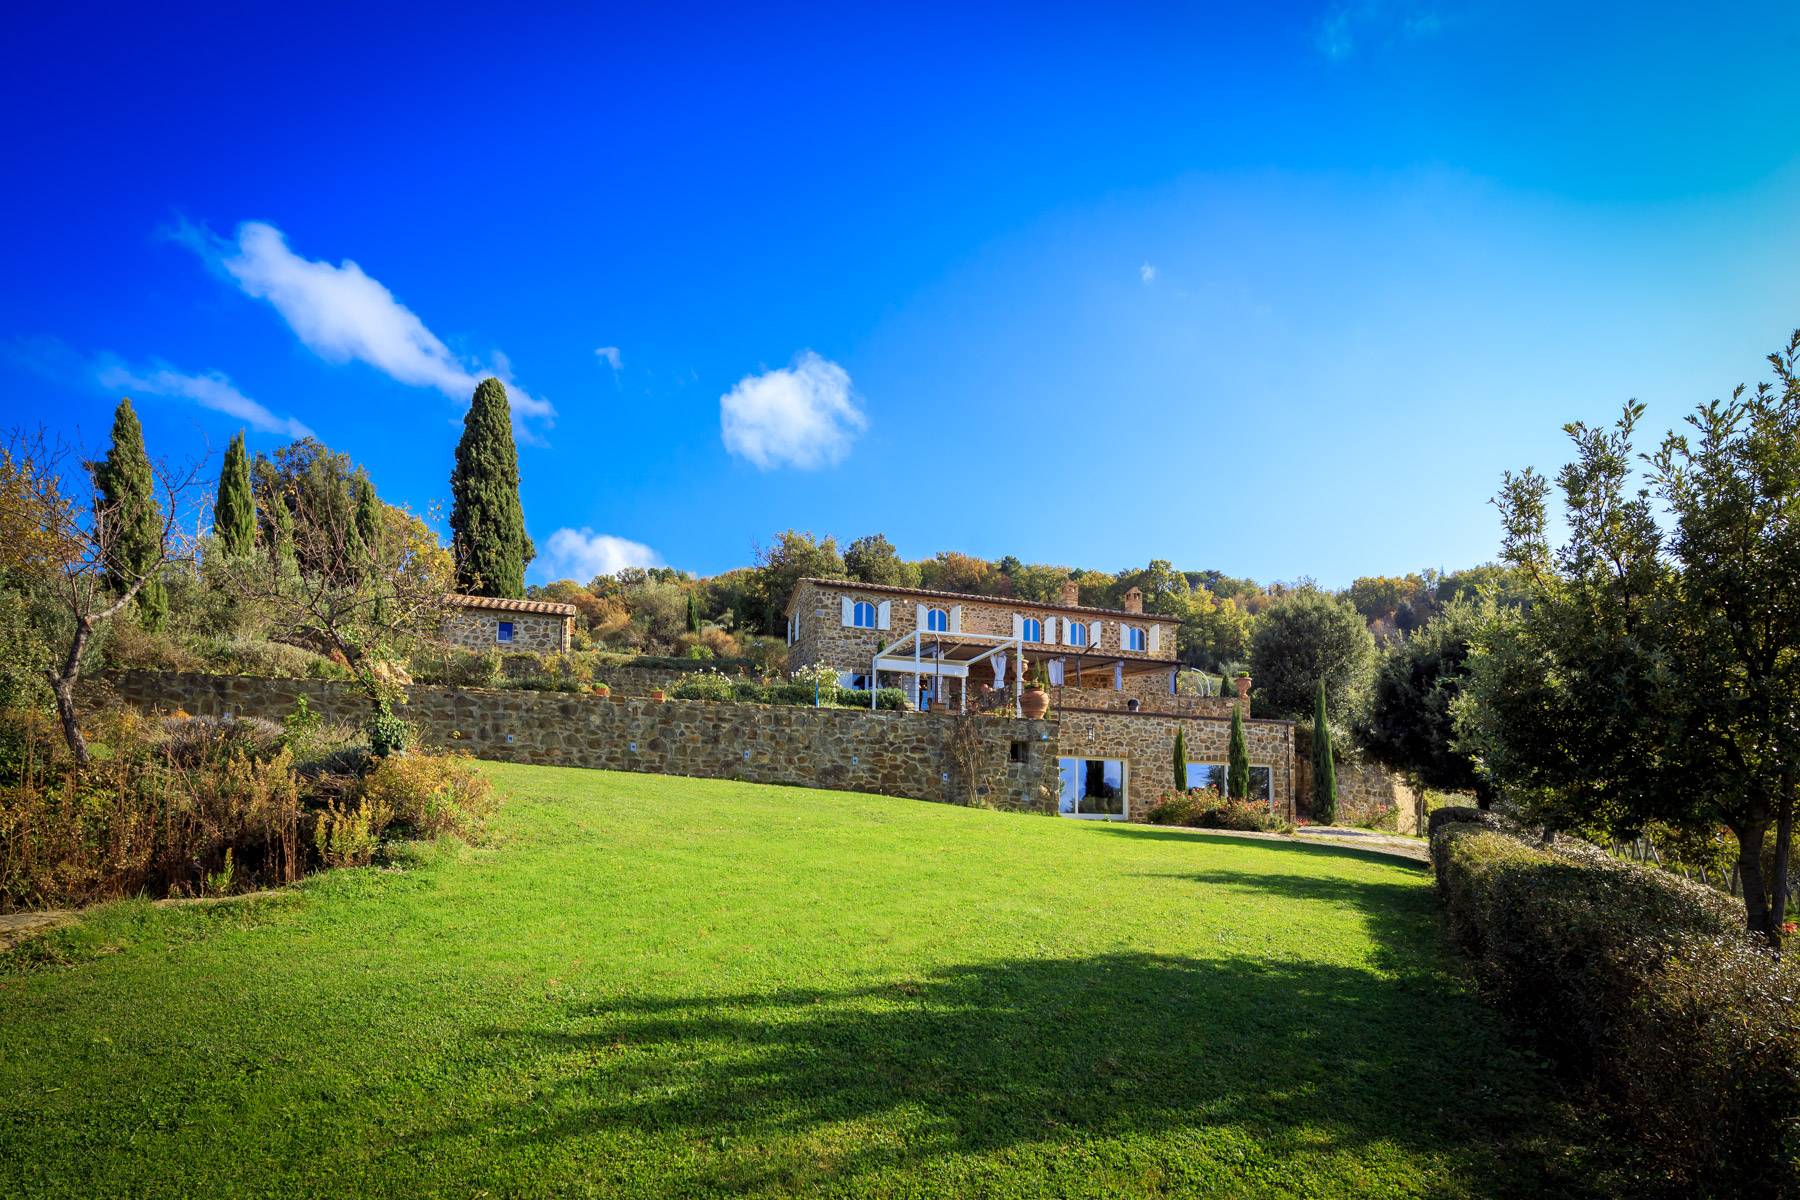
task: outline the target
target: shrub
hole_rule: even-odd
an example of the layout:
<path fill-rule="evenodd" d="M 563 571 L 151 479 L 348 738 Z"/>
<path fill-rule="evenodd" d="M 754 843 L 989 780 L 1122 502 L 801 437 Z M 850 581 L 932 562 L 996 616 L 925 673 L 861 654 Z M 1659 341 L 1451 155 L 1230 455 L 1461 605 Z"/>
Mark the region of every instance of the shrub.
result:
<path fill-rule="evenodd" d="M 392 711 L 390 703 L 385 699 L 379 702 L 376 712 L 370 716 L 365 726 L 370 752 L 379 759 L 403 751 L 411 739 L 411 730 L 405 721 Z"/>
<path fill-rule="evenodd" d="M 1630 1161 L 1619 1168 L 1636 1177 L 1614 1189 L 1642 1188 L 1673 1195 L 1800 1195 L 1793 1131 L 1800 1122 L 1800 1023 L 1791 998 L 1800 992 L 1800 967 L 1763 951 L 1744 934 L 1741 910 L 1730 898 L 1661 870 L 1620 862 L 1596 848 L 1558 838 L 1551 846 L 1528 844 L 1506 820 L 1469 809 L 1440 809 L 1432 814 L 1432 856 L 1453 939 L 1473 958 L 1477 978 L 1494 1001 L 1576 1085 L 1583 1100 L 1604 1118 Z"/>
<path fill-rule="evenodd" d="M 1167 790 L 1146 810 L 1145 818 L 1149 823 L 1235 831 L 1272 832 L 1285 828 L 1284 823 L 1257 803 L 1225 797 L 1215 790 L 1208 788 L 1183 791 Z"/>
<path fill-rule="evenodd" d="M 669 692 L 671 698 L 716 701 L 727 701 L 735 698 L 733 682 L 722 673 L 715 670 L 705 670 L 686 675 L 673 685 Z"/>
<path fill-rule="evenodd" d="M 314 829 L 314 842 L 320 861 L 328 868 L 363 866 L 372 861 L 391 814 L 365 800 L 352 807 L 344 806 L 334 801 L 316 815 Z"/>
<path fill-rule="evenodd" d="M 489 781 L 475 769 L 470 760 L 462 756 L 417 754 L 381 759 L 362 781 L 361 793 L 364 802 L 389 815 L 391 826 L 412 836 L 428 838 L 450 835 L 471 839 L 477 834 L 496 804 Z"/>

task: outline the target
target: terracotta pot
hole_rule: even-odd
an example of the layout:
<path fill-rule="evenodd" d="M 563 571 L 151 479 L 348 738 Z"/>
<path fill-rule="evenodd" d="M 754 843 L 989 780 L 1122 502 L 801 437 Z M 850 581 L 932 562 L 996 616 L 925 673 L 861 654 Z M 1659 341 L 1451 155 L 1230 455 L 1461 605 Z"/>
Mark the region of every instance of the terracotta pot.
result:
<path fill-rule="evenodd" d="M 1044 717 L 1049 707 L 1049 698 L 1046 692 L 1040 688 L 1028 687 L 1023 690 L 1020 703 L 1022 715 L 1026 718 L 1036 720 Z"/>
<path fill-rule="evenodd" d="M 650 697 L 654 702 L 664 702 L 667 698 L 665 691 L 660 688 L 651 690 Z"/>
<path fill-rule="evenodd" d="M 592 689 L 592 694 L 596 697 L 603 700 L 610 699 L 610 688 L 601 686 L 597 686 Z"/>

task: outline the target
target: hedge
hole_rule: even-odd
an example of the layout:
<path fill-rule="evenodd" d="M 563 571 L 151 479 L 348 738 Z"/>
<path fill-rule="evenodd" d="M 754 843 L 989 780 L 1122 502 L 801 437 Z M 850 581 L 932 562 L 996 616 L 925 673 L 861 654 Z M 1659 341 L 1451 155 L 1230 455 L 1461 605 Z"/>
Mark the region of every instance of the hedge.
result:
<path fill-rule="evenodd" d="M 1543 845 L 1501 818 L 1468 809 L 1441 809 L 1431 814 L 1433 862 L 1452 937 L 1470 955 L 1483 990 L 1570 1082 L 1580 1101 L 1594 1111 L 1607 1144 L 1617 1145 L 1631 1189 L 1666 1195 L 1800 1196 L 1800 1012 L 1800 968 L 1765 951 L 1745 933 L 1741 907 L 1729 897 L 1662 870 L 1619 861 L 1595 847 L 1561 838 Z"/>

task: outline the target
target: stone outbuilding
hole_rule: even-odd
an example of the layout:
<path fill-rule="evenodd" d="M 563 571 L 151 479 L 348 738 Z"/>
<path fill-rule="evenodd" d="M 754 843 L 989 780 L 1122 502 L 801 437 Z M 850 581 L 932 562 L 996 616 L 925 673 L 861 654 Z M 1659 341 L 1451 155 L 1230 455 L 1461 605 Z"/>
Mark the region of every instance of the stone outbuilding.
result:
<path fill-rule="evenodd" d="M 570 650 L 576 612 L 574 605 L 558 602 L 448 594 L 440 632 L 441 639 L 447 644 L 474 650 L 492 649 L 559 652 Z"/>

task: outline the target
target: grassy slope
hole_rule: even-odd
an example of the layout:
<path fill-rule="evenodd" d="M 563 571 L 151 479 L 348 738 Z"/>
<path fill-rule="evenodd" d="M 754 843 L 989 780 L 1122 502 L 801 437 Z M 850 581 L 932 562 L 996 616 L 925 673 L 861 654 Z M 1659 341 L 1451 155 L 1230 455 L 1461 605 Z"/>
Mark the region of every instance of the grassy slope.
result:
<path fill-rule="evenodd" d="M 1183 1194 L 1310 1195 L 1486 1194 L 1528 1187 L 1533 1156 L 1495 1140 L 1542 1105 L 1534 1078 L 1449 975 L 1424 878 L 1412 869 L 1343 852 L 957 809 L 874 797 L 644 776 L 493 765 L 509 798 L 490 847 L 427 850 L 407 869 L 336 872 L 276 900 L 201 911 L 118 905 L 30 950 L 74 959 L 66 966 L 0 968 L 0 1194 L 691 1194 L 717 1190 L 895 1195 Z"/>

